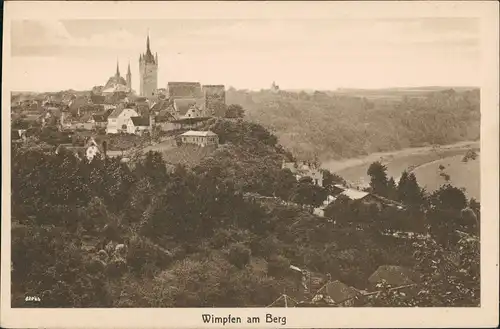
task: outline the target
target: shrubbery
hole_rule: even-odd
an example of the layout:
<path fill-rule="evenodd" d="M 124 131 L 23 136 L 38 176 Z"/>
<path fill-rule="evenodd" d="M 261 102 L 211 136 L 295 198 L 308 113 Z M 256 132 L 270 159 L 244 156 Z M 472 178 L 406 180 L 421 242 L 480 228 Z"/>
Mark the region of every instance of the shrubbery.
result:
<path fill-rule="evenodd" d="M 229 147 L 218 151 L 194 168 L 177 167 L 167 172 L 165 162 L 158 153 L 150 152 L 129 167 L 116 159 L 79 161 L 70 153 L 54 154 L 54 150 L 33 141 L 14 146 L 12 152 L 12 209 L 14 230 L 12 236 L 13 287 L 13 307 L 24 307 L 24 294 L 36 293 L 43 297 L 40 307 L 186 307 L 265 306 L 270 304 L 286 289 L 288 295 L 298 294 L 296 280 L 290 278 L 290 265 L 324 273 L 360 289 L 365 288 L 368 278 L 379 265 L 400 264 L 429 271 L 432 252 L 440 252 L 441 248 L 451 250 L 464 241 L 457 230 L 473 234 L 470 224 L 473 213 L 479 226 L 479 203 L 474 200 L 468 202 L 461 190 L 446 185 L 428 197 L 409 174 L 396 186 L 381 171 L 374 170 L 372 187 L 387 195 L 393 195 L 403 202 L 416 205 L 409 210 L 380 210 L 340 198 L 325 211 L 327 218 L 321 219 L 311 214 L 308 207 L 284 205 L 279 197 L 313 206 L 323 201 L 327 191 L 306 180 L 296 181 L 290 172 L 281 170 L 281 162 L 287 155 L 276 144 L 276 138 L 261 126 L 239 122 L 214 123 Z M 477 296 L 478 248 L 465 241 L 470 250 L 462 266 L 467 269 L 466 281 L 460 277 L 455 282 L 460 285 L 453 300 L 448 301 L 440 290 L 439 301 L 418 301 L 434 305 L 450 303 L 474 303 Z M 396 240 L 383 234 L 388 228 L 413 230 L 418 227 L 425 231 L 427 223 L 438 245 L 413 245 L 414 240 Z M 247 197 L 247 191 L 269 196 L 264 202 Z M 416 250 L 428 253 L 420 264 L 413 256 Z M 329 175 L 328 185 L 343 181 L 340 177 Z M 268 263 L 264 271 L 255 267 L 256 260 Z M 438 290 L 447 288 L 446 283 L 440 282 Z M 474 291 L 472 299 L 466 295 L 468 291 Z"/>

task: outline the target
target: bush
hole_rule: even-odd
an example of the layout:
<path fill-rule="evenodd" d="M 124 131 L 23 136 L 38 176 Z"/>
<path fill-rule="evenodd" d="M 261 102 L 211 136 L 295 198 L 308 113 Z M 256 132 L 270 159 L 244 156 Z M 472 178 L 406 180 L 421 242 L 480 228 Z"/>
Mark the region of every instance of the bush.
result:
<path fill-rule="evenodd" d="M 272 256 L 268 262 L 268 274 L 275 277 L 283 277 L 289 272 L 291 263 L 288 259 L 282 256 Z"/>
<path fill-rule="evenodd" d="M 241 269 L 242 268 L 249 263 L 251 256 L 251 250 L 244 245 L 242 244 L 232 244 L 229 249 L 228 255 L 228 259 L 231 264 Z"/>
<path fill-rule="evenodd" d="M 475 150 L 468 150 L 464 156 L 462 160 L 463 162 L 467 162 L 469 160 L 475 160 L 477 157 L 478 156 Z"/>
<path fill-rule="evenodd" d="M 135 236 L 130 240 L 126 260 L 132 272 L 138 275 L 151 275 L 158 270 L 166 267 L 173 260 L 172 254 L 167 250 L 155 245 L 144 237 Z"/>
<path fill-rule="evenodd" d="M 275 253 L 276 253 L 279 248 L 279 240 L 275 237 L 269 236 L 263 239 L 260 237 L 256 237 L 250 242 L 250 246 L 252 254 L 256 256 L 260 256 L 266 258 Z"/>

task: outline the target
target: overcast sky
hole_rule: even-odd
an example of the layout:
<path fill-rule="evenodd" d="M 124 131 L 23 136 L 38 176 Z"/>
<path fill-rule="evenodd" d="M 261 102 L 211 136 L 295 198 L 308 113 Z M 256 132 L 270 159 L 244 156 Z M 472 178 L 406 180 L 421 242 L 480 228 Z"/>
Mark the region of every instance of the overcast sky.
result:
<path fill-rule="evenodd" d="M 247 89 L 268 88 L 274 79 L 283 89 L 297 89 L 373 88 L 440 85 L 455 86 L 480 86 L 480 32 L 479 20 L 468 18 L 428 18 L 407 20 L 353 19 L 305 20 L 113 20 L 12 21 L 11 38 L 13 90 L 52 91 L 72 88 L 80 90 L 103 84 L 115 72 L 117 58 L 123 76 L 130 60 L 133 88 L 137 90 L 139 85 L 138 68 L 139 54 L 145 51 L 147 34 L 149 29 L 152 51 L 159 56 L 159 87 L 165 87 L 168 81 L 198 81 L 204 84 L 222 84 Z"/>

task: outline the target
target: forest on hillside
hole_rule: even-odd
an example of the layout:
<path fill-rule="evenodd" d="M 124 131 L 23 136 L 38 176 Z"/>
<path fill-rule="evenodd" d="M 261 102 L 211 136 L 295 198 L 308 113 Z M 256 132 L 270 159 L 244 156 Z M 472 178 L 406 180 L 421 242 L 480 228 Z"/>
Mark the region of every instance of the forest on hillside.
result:
<path fill-rule="evenodd" d="M 296 299 L 301 299 L 300 282 L 290 272 L 291 265 L 328 275 L 360 290 L 386 289 L 358 300 L 357 306 L 479 306 L 479 203 L 466 198 L 460 189 L 448 185 L 430 194 L 421 189 L 412 174 L 403 173 L 398 185 L 387 176 L 383 165 L 376 163 L 370 167 L 371 191 L 407 203 L 406 209 L 379 209 L 341 198 L 326 209 L 324 218 L 313 215 L 311 209 L 321 204 L 335 183 L 342 183 L 342 178 L 325 171 L 325 187 L 319 187 L 307 178 L 297 180 L 290 171 L 281 169 L 281 161 L 291 156 L 278 142 L 278 138 L 260 125 L 243 121 L 218 119 L 210 122 L 210 128 L 219 135 L 222 147 L 197 164 L 168 170 L 161 153 L 151 152 L 123 164 L 118 158 L 79 160 L 69 152 L 54 153 L 54 148 L 33 137 L 12 147 L 12 307 L 263 307 L 271 304 L 285 291 Z M 415 295 L 409 296 L 391 292 L 391 287 L 370 287 L 369 278 L 380 265 L 400 265 L 414 270 L 420 278 Z M 397 239 L 386 231 L 409 231 L 431 234 L 429 239 Z M 277 202 L 264 203 L 248 197 L 248 193 L 267 197 Z M 40 302 L 25 301 L 27 294 L 39 296 Z"/>
<path fill-rule="evenodd" d="M 312 93 L 282 91 L 275 93 L 268 91 L 253 92 L 230 89 L 227 93 L 227 104 L 240 104 L 245 110 L 245 115 L 248 120 L 261 124 L 276 134 L 281 144 L 296 155 L 311 158 L 315 155 L 322 160 L 326 160 L 355 157 L 377 152 L 391 151 L 409 147 L 450 144 L 460 141 L 480 139 L 480 94 L 478 89 L 456 91 L 452 89 L 427 92 L 416 95 L 397 97 L 359 97 L 343 93 L 317 91 Z"/>

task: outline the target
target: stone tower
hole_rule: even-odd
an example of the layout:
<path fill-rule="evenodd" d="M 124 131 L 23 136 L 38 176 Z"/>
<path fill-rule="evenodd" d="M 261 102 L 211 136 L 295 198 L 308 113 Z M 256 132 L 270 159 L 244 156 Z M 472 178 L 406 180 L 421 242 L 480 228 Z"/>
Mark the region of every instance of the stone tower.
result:
<path fill-rule="evenodd" d="M 225 85 L 203 85 L 202 90 L 203 90 L 204 98 L 205 108 L 209 115 L 219 117 L 224 117 L 226 112 L 226 104 Z"/>
<path fill-rule="evenodd" d="M 128 69 L 126 77 L 127 87 L 130 89 L 128 90 L 132 90 L 131 80 L 131 76 L 130 63 L 128 65 Z"/>
<path fill-rule="evenodd" d="M 149 33 L 147 39 L 147 46 L 146 53 L 140 55 L 139 61 L 140 75 L 140 96 L 147 97 L 155 97 L 157 89 L 158 63 L 158 56 L 153 56 L 150 48 L 150 44 Z"/>

